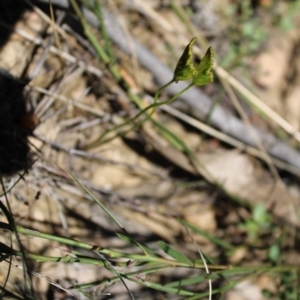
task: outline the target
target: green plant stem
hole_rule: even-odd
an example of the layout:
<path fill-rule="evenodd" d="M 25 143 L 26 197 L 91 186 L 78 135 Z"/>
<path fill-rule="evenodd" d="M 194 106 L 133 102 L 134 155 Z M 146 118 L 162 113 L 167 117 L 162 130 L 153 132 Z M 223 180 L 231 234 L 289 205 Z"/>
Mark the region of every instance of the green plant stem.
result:
<path fill-rule="evenodd" d="M 164 102 L 158 102 L 158 97 L 161 92 L 175 81 L 173 80 L 172 80 L 166 84 L 159 89 L 156 93 L 154 97 L 154 103 L 144 108 L 143 107 L 142 101 L 137 97 L 132 97 L 132 98 L 139 108 L 142 109 L 137 115 L 129 120 L 128 120 L 121 124 L 112 128 L 105 132 L 95 141 L 86 148 L 91 148 L 109 142 L 118 136 L 122 135 L 122 136 L 142 125 L 143 123 L 149 119 L 153 121 L 151 117 L 153 114 L 155 110 L 154 109 L 160 106 L 172 103 L 174 101 L 181 95 L 186 91 L 194 85 L 192 83 L 174 96 L 168 100 Z M 117 133 L 111 137 L 104 140 L 103 139 L 107 134 L 132 123 L 142 115 L 146 113 L 146 114 L 146 117 L 142 120 L 139 123 L 135 124 L 128 129 L 120 133 Z M 152 109 L 153 108 L 152 112 L 148 115 L 146 112 L 150 109 Z"/>
<path fill-rule="evenodd" d="M 110 258 L 118 258 L 131 259 L 142 262 L 156 263 L 160 263 L 166 265 L 170 267 L 178 267 L 197 268 L 201 269 L 205 267 L 203 264 L 193 262 L 192 265 L 185 263 L 163 258 L 146 255 L 133 254 L 107 249 L 102 248 L 72 239 L 64 237 L 43 233 L 25 228 L 21 226 L 17 226 L 17 231 L 21 234 L 37 237 L 80 248 L 95 251 L 105 255 Z M 266 266 L 266 265 L 238 267 L 234 267 L 226 265 L 212 265 L 207 267 L 211 270 L 225 270 L 233 272 L 238 272 L 245 271 L 243 272 L 256 271 L 264 272 L 268 271 L 277 272 L 292 271 L 290 270 L 298 271 L 299 266 L 292 266 L 288 265 L 282 266 Z M 0 222 L 0 226 L 3 228 L 4 223 Z M 9 228 L 8 223 L 5 227 Z"/>
<path fill-rule="evenodd" d="M 110 40 L 107 33 L 106 28 L 104 24 L 104 20 L 102 11 L 102 7 L 100 3 L 100 0 L 96 0 L 94 4 L 94 8 L 93 10 L 94 12 L 97 16 L 99 20 L 100 28 L 101 33 L 105 43 L 105 46 L 111 61 L 115 61 L 115 57 L 111 46 Z"/>
<path fill-rule="evenodd" d="M 21 226 L 17 226 L 17 231 L 21 234 L 37 237 L 76 247 L 93 251 L 100 253 L 104 255 L 109 258 L 117 258 L 130 259 L 135 260 L 141 262 L 156 263 L 160 263 L 166 265 L 170 267 L 178 267 L 193 268 L 204 269 L 204 264 L 194 263 L 194 262 L 190 265 L 186 263 L 178 262 L 174 260 L 168 259 L 152 256 L 126 253 L 118 251 L 108 249 L 104 249 L 94 245 L 92 245 L 72 239 L 64 237 L 43 233 L 25 228 Z M 208 267 L 213 270 L 225 270 L 229 268 L 229 266 L 219 265 L 212 265 Z M 0 226 L 3 228 L 4 223 L 0 222 Z"/>
<path fill-rule="evenodd" d="M 115 223 L 124 233 L 127 233 L 124 227 L 123 226 L 109 210 L 91 193 L 90 190 L 85 187 L 71 172 L 70 175 L 75 182 L 89 195 L 91 196 L 91 197 L 104 211 Z"/>
<path fill-rule="evenodd" d="M 7 204 L 6 208 L 2 201 L 0 201 L 0 208 L 3 212 L 6 217 L 9 224 L 7 224 L 10 232 L 10 244 L 12 245 L 13 241 L 12 240 L 12 232 L 15 235 L 18 246 L 22 253 L 25 253 L 24 249 L 17 231 L 17 227 L 14 220 L 11 210 L 4 184 L 2 177 L 0 175 L 0 180 L 4 195 Z M 34 294 L 31 281 L 27 273 L 28 268 L 27 267 L 26 259 L 25 258 L 22 260 L 23 272 L 24 282 L 25 298 L 23 299 L 34 299 Z M 11 264 L 9 264 L 9 266 L 8 275 L 10 272 Z M 5 281 L 7 282 L 8 278 L 8 276 Z"/>
<path fill-rule="evenodd" d="M 99 56 L 107 66 L 112 74 L 116 80 L 120 80 L 121 78 L 116 65 L 112 64 L 110 58 L 101 46 L 98 41 L 96 37 L 93 33 L 90 26 L 89 25 L 85 19 L 78 5 L 75 0 L 70 0 L 70 2 L 78 17 L 83 27 L 84 31 L 85 34 L 97 52 Z"/>
<path fill-rule="evenodd" d="M 131 128 L 123 132 L 123 134 L 125 134 L 130 131 L 134 129 L 135 127 L 139 126 L 144 122 L 151 117 L 154 112 L 154 108 L 157 106 L 164 104 L 165 103 L 157 103 L 158 99 L 159 96 L 162 91 L 174 82 L 174 80 L 172 80 L 166 84 L 159 89 L 156 93 L 154 97 L 154 103 L 141 110 L 137 115 L 130 119 L 106 131 L 96 140 L 86 147 L 89 149 L 99 145 L 102 144 L 106 143 L 112 140 L 120 134 L 116 134 L 112 137 L 104 140 L 102 139 L 111 132 L 115 131 L 123 127 L 132 123 L 136 120 L 142 115 L 146 113 L 149 109 L 153 108 L 152 112 L 143 120 L 137 125 L 132 126 Z M 141 100 L 137 97 L 132 97 L 135 95 L 131 95 L 131 97 L 137 105 L 138 103 L 140 108 L 142 107 Z"/>
<path fill-rule="evenodd" d="M 80 289 L 84 288 L 84 289 L 93 287 L 93 286 L 107 283 L 111 284 L 119 280 L 119 279 L 116 275 L 115 277 L 109 278 L 105 278 L 105 279 L 87 283 L 81 284 L 76 285 L 72 286 L 72 289 Z M 141 273 L 145 274 L 149 274 L 166 269 L 166 266 L 160 266 L 162 265 L 154 267 L 148 268 L 146 268 L 142 270 L 126 273 L 126 275 L 123 273 L 119 273 L 122 275 L 127 277 L 125 278 L 129 278 L 137 275 Z"/>
<path fill-rule="evenodd" d="M 13 242 L 12 239 L 12 235 L 13 229 L 14 227 L 12 223 L 13 222 L 12 217 L 9 212 L 1 200 L 0 203 L 0 208 L 5 216 L 8 222 L 9 222 L 9 226 L 12 230 L 11 230 L 9 235 L 10 237 L 10 246 L 12 247 Z M 1 292 L 0 297 L 1 298 L 3 297 L 5 288 L 7 284 L 8 280 L 11 270 L 11 268 L 12 256 L 9 257 L 9 262 L 7 275 L 5 279 L 3 284 L 3 288 Z M 4 188 L 4 185 L 1 177 L 0 179 L 2 184 L 2 188 L 4 189 L 4 195 L 7 196 L 7 194 Z"/>
<path fill-rule="evenodd" d="M 107 267 L 107 263 L 105 261 L 98 259 L 80 256 L 73 257 L 69 256 L 59 257 L 46 256 L 33 254 L 34 253 L 30 253 L 26 252 L 26 258 L 29 258 L 37 262 L 50 262 L 73 263 L 77 263 L 88 264 L 98 266 Z M 24 256 L 21 251 L 18 251 L 11 249 L 11 253 L 16 256 L 19 257 L 24 257 Z M 125 267 L 125 262 L 124 265 Z"/>

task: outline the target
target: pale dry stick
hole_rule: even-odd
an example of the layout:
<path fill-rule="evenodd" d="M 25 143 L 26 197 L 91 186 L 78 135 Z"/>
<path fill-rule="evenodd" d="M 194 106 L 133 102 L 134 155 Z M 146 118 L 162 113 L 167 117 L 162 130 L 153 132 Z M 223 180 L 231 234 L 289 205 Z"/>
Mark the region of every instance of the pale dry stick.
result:
<path fill-rule="evenodd" d="M 76 64 L 81 67 L 82 67 L 90 73 L 95 75 L 98 77 L 102 77 L 103 73 L 101 70 L 78 59 L 68 53 L 64 51 L 60 51 L 59 49 L 54 46 L 50 46 L 49 49 L 50 52 L 59 56 L 67 61 L 67 62 L 71 63 Z M 23 30 L 18 28 L 14 29 L 14 30 L 18 35 L 35 44 L 36 45 L 44 45 L 44 43 L 42 39 L 34 37 Z"/>
<path fill-rule="evenodd" d="M 34 113 L 37 118 L 40 119 L 41 117 L 48 109 L 52 104 L 54 100 L 54 97 L 48 96 L 49 95 L 45 96 L 44 94 L 44 96 L 41 100 L 37 105 L 35 108 Z M 52 86 L 49 91 L 52 94 L 56 92 L 54 91 L 57 91 L 59 87 L 57 86 Z"/>
<path fill-rule="evenodd" d="M 194 25 L 191 21 L 191 20 L 190 16 L 186 13 L 181 4 L 180 1 L 176 0 L 171 0 L 171 6 L 176 12 L 174 13 L 180 16 L 178 19 L 183 23 L 188 32 L 193 34 L 193 36 L 197 37 L 200 42 L 200 43 L 203 48 L 207 48 L 209 46 L 205 37 L 203 37 L 203 34 L 199 34 L 200 29 L 198 28 L 196 29 Z"/>
<path fill-rule="evenodd" d="M 147 1 L 141 0 L 131 0 L 130 3 L 134 2 L 133 3 L 133 5 L 137 7 L 139 11 L 140 12 L 147 16 L 148 16 L 154 21 L 155 25 L 157 25 L 161 28 L 171 33 L 177 34 L 176 33 L 173 26 L 164 18 L 163 18 L 151 7 Z M 185 45 L 188 43 L 184 44 Z"/>
<path fill-rule="evenodd" d="M 66 236 L 70 238 L 71 238 L 71 235 L 69 231 L 69 227 L 68 224 L 67 219 L 64 212 L 63 206 L 60 199 L 57 196 L 55 192 L 54 192 L 48 187 L 50 191 L 49 192 L 49 193 L 54 201 L 56 205 L 58 213 L 61 223 L 62 227 L 64 230 Z"/>
<path fill-rule="evenodd" d="M 107 163 L 113 165 L 120 165 L 128 168 L 133 171 L 137 171 L 139 170 L 157 176 L 162 179 L 166 179 L 167 173 L 168 172 L 164 173 L 160 171 L 159 172 L 154 170 L 149 170 L 143 167 L 137 165 L 111 159 L 99 155 L 94 153 L 91 153 L 73 148 L 68 148 L 64 146 L 57 142 L 49 140 L 42 136 L 35 133 L 33 133 L 33 136 L 37 139 L 51 146 L 53 149 L 60 150 L 71 155 L 75 155 L 79 157 L 83 157 L 85 158 L 92 159 Z"/>
<path fill-rule="evenodd" d="M 270 201 L 273 201 L 278 186 L 283 185 L 283 183 L 273 162 L 271 158 L 267 153 L 261 141 L 253 128 L 253 127 L 248 117 L 244 111 L 235 94 L 232 88 L 227 81 L 224 81 L 221 77 L 220 79 L 224 88 L 232 102 L 234 106 L 237 110 L 242 119 L 245 123 L 246 125 L 249 129 L 250 134 L 252 134 L 253 140 L 254 140 L 256 144 L 258 149 L 260 150 L 264 157 L 264 161 L 265 161 L 271 173 L 274 178 L 275 182 L 268 198 L 269 198 Z"/>
<path fill-rule="evenodd" d="M 55 99 L 53 98 L 55 97 L 51 96 L 49 97 L 44 97 L 44 99 L 38 103 L 38 104 L 35 109 L 35 114 L 39 119 L 43 116 L 53 103 Z M 52 86 L 50 91 L 52 92 L 50 93 L 54 93 L 60 89 L 63 85 L 65 81 L 68 76 L 68 72 L 72 72 L 75 67 L 75 65 L 72 65 L 67 72 L 65 72 L 62 79 L 57 83 Z"/>
<path fill-rule="evenodd" d="M 67 35 L 66 33 L 59 25 L 54 22 L 53 23 L 53 19 L 47 15 L 41 10 L 36 6 L 31 3 L 33 2 L 26 0 L 22 0 L 25 1 L 29 6 L 33 7 L 32 8 L 38 16 L 42 19 L 55 30 L 65 39 L 67 39 Z"/>
<path fill-rule="evenodd" d="M 167 32 L 167 36 L 166 34 L 163 39 L 167 41 L 171 39 L 169 38 L 170 34 L 174 35 L 172 37 L 173 41 L 176 41 L 176 45 L 180 45 L 180 46 L 184 47 L 189 43 L 191 39 L 189 39 L 182 35 L 180 32 L 176 31 L 177 28 L 172 25 L 166 18 L 162 16 L 154 10 L 149 6 L 146 1 L 140 0 L 131 0 L 131 2 L 134 2 L 137 7 L 138 7 L 140 12 L 149 17 L 154 21 L 156 25 L 159 25 L 160 30 L 162 28 L 161 33 Z M 198 32 L 195 28 L 193 31 L 193 36 L 198 36 L 199 34 Z M 200 52 L 201 56 L 203 55 L 202 51 L 201 53 Z"/>
<path fill-rule="evenodd" d="M 75 116 L 67 119 L 63 119 L 59 121 L 59 124 L 62 129 L 63 130 L 67 129 L 67 128 L 75 126 L 80 123 L 88 121 L 86 120 L 88 119 L 83 116 Z"/>
<path fill-rule="evenodd" d="M 139 86 L 137 89 L 144 86 L 143 79 L 143 74 L 142 74 L 140 65 L 138 61 L 137 55 L 132 36 L 128 28 L 127 24 L 127 20 L 125 20 L 123 15 L 120 12 L 119 8 L 114 1 L 110 1 L 109 4 L 111 8 L 111 9 L 116 17 L 116 20 L 123 31 L 129 47 L 130 49 L 130 58 L 132 66 L 132 72 L 134 79 L 137 83 Z M 105 15 L 102 10 L 103 17 L 105 17 Z M 120 68 L 119 72 L 122 72 L 122 68 Z M 107 27 L 106 30 L 107 32 Z"/>
<path fill-rule="evenodd" d="M 53 9 L 53 6 L 50 0 L 49 4 L 49 8 L 51 21 L 51 26 L 54 34 L 55 40 L 59 49 L 62 50 L 62 47 L 58 36 L 58 32 L 56 28 L 57 27 L 61 28 L 61 21 L 58 21 L 58 19 L 55 23 L 55 17 Z M 57 14 L 58 18 L 62 17 L 60 16 L 65 16 L 65 12 L 58 11 Z"/>
<path fill-rule="evenodd" d="M 186 225 L 184 225 L 185 228 L 192 241 L 200 256 L 202 261 L 205 268 L 205 270 L 208 275 L 210 274 L 209 269 L 206 262 L 205 258 L 200 248 L 193 237 L 190 231 Z M 209 300 L 213 299 L 212 298 L 212 283 L 211 279 L 208 280 L 209 286 Z"/>
<path fill-rule="evenodd" d="M 46 47 L 43 47 L 43 51 L 42 55 L 33 71 L 31 72 L 31 76 L 28 78 L 32 79 L 36 77 L 40 69 L 44 63 L 50 47 L 54 40 L 54 35 L 52 35 L 46 45 Z M 43 97 L 45 98 L 41 101 L 39 103 L 35 109 L 35 115 L 40 119 L 46 113 L 53 103 L 55 98 L 51 97 Z M 58 91 L 63 85 L 65 81 L 68 76 L 68 72 L 74 71 L 72 70 L 75 69 L 76 65 L 72 65 L 69 69 L 65 71 L 62 79 L 51 88 L 52 93 L 53 92 Z M 61 22 L 62 15 L 60 15 L 58 21 L 59 22 Z M 64 63 L 63 66 L 64 68 Z"/>
<path fill-rule="evenodd" d="M 67 293 L 71 296 L 73 296 L 73 295 L 69 290 L 64 288 L 60 285 L 54 281 L 47 277 L 42 275 L 41 274 L 34 271 L 30 271 L 30 274 L 46 281 L 51 285 L 55 286 L 56 287 L 61 290 L 65 291 Z M 19 269 L 23 270 L 23 267 L 19 265 L 15 264 L 12 263 L 13 266 Z M 5 261 L 8 263 L 9 263 L 6 259 Z"/>
<path fill-rule="evenodd" d="M 55 116 L 57 116 L 63 112 L 65 112 L 68 107 L 73 105 L 73 107 L 75 103 L 80 101 L 80 100 L 85 98 L 85 96 L 89 93 L 90 89 L 91 88 L 86 88 L 81 94 L 78 99 L 72 101 L 65 104 L 61 107 L 53 112 L 45 118 L 43 118 L 43 122 L 52 118 Z M 68 76 L 65 74 L 64 78 L 59 82 L 59 87 L 56 88 L 56 91 L 57 90 L 64 85 L 63 84 L 69 80 L 67 79 L 74 76 L 74 73 L 77 74 L 79 73 L 75 71 L 73 73 Z M 48 98 L 47 106 L 49 107 L 51 106 L 55 99 L 55 97 L 51 97 L 50 100 Z M 82 70 L 76 70 L 81 74 L 82 72 Z M 41 114 L 40 113 L 39 118 L 41 118 Z M 45 110 L 44 114 L 46 112 Z"/>
<path fill-rule="evenodd" d="M 63 40 L 68 40 L 68 38 L 69 34 L 65 31 L 63 23 L 61 27 L 58 22 L 53 22 L 53 7 L 52 2 L 53 1 L 49 2 L 50 8 L 50 13 L 51 17 L 50 17 L 37 7 L 32 4 L 31 5 L 36 13 L 45 21 L 50 25 L 52 26 L 53 30 L 56 35 L 56 40 L 58 44 L 60 43 L 57 34 L 58 33 L 65 39 Z M 81 41 L 84 40 L 79 38 L 79 42 L 83 44 L 90 50 L 91 50 L 91 45 L 87 46 L 85 42 Z M 58 54 L 59 56 L 62 51 L 63 53 L 61 45 L 60 47 L 56 48 L 58 51 L 57 55 Z M 62 5 L 64 4 L 64 0 L 60 0 L 60 1 Z M 76 36 L 75 34 L 75 36 L 78 41 L 78 35 Z M 93 68 L 95 67 L 91 66 L 89 67 Z M 27 1 L 29 0 L 24 0 Z"/>
<path fill-rule="evenodd" d="M 130 49 L 130 58 L 132 66 L 132 70 L 134 70 L 137 75 L 135 79 L 139 84 L 139 86 L 143 86 L 143 76 L 141 72 L 139 62 L 138 62 L 136 50 L 132 36 L 128 28 L 127 24 L 127 20 L 125 20 L 123 16 L 117 13 L 118 9 L 118 5 L 112 1 L 109 2 L 109 3 L 113 12 L 117 16 L 116 19 L 120 27 L 123 31 L 127 41 L 128 41 L 128 45 Z M 105 14 L 103 10 L 102 9 L 102 13 L 105 21 Z M 89 10 L 85 10 L 85 13 L 90 12 Z M 106 32 L 107 30 L 107 24 L 105 24 L 106 28 Z"/>
<path fill-rule="evenodd" d="M 73 297 L 74 296 L 69 290 L 64 288 L 56 282 L 57 280 L 57 279 L 54 281 L 52 280 L 48 277 L 44 276 L 41 274 L 34 271 L 31 271 L 31 274 L 37 277 L 46 281 L 51 285 L 52 285 L 61 290 L 66 292 L 67 293 L 71 296 Z"/>
<path fill-rule="evenodd" d="M 60 25 L 66 15 L 65 11 L 58 13 L 56 23 L 54 19 L 53 7 L 49 1 L 50 18 L 39 9 L 26 0 L 25 0 L 35 11 L 41 18 L 45 20 L 52 29 L 53 33 L 47 42 L 43 47 L 43 52 L 38 62 L 33 70 L 29 76 L 30 80 L 35 78 L 39 72 L 42 66 L 46 60 L 50 48 L 55 40 L 59 47 L 59 51 L 60 53 L 62 48 L 60 42 L 58 36 L 58 30 L 60 29 Z M 51 105 L 54 100 L 52 98 L 46 99 L 46 103 L 43 102 L 45 101 L 41 101 L 35 112 L 39 118 L 44 114 Z M 37 113 L 43 104 L 45 104 L 39 115 Z M 68 36 L 60 30 L 65 38 Z M 58 84 L 61 85 L 61 82 Z M 60 55 L 60 59 L 62 59 Z"/>
<path fill-rule="evenodd" d="M 60 189 L 58 190 L 67 192 L 73 196 L 71 197 L 65 198 L 65 197 L 56 193 L 56 196 L 58 200 L 63 202 L 64 201 L 73 205 L 79 206 L 83 207 L 87 209 L 91 207 L 82 202 L 80 204 L 76 199 L 75 201 L 75 196 L 83 199 L 90 200 L 91 200 L 89 196 L 79 190 L 76 186 L 65 183 L 61 183 L 57 181 L 56 181 L 54 185 L 53 182 L 43 182 L 46 183 L 53 191 L 56 188 Z M 51 197 L 51 193 L 48 192 L 48 189 L 41 188 L 37 188 L 36 184 L 31 182 L 34 182 L 35 178 L 30 182 L 29 179 L 28 182 L 26 186 L 36 192 L 41 191 L 41 192 L 44 196 Z M 46 169 L 40 165 L 39 168 L 44 169 Z"/>
<path fill-rule="evenodd" d="M 244 143 L 239 140 L 235 139 L 230 136 L 211 127 L 195 118 L 191 117 L 168 105 L 165 105 L 158 108 L 181 120 L 193 127 L 232 146 L 251 155 L 260 159 L 264 160 L 265 156 L 261 151 Z M 278 159 L 272 157 L 273 162 L 275 166 L 279 168 L 287 171 L 297 176 L 300 176 L 300 172 L 299 168 L 293 166 Z"/>
<path fill-rule="evenodd" d="M 55 36 L 55 31 L 53 36 L 53 34 L 52 34 L 46 43 L 42 50 L 43 50 L 42 54 L 40 56 L 39 60 L 32 71 L 31 70 L 31 74 L 28 76 L 30 80 L 35 78 L 44 64 L 46 60 L 48 54 L 53 43 Z M 65 12 L 63 12 L 59 14 L 57 20 L 57 24 L 60 24 L 64 18 L 65 16 Z"/>
<path fill-rule="evenodd" d="M 219 77 L 228 82 L 232 87 L 249 101 L 253 105 L 260 111 L 266 115 L 273 121 L 299 142 L 300 142 L 300 132 L 284 119 L 274 111 L 267 105 L 258 97 L 251 92 L 242 84 L 222 68 L 215 64 L 214 69 Z"/>
<path fill-rule="evenodd" d="M 84 120 L 83 120 L 73 126 L 69 128 L 68 127 L 64 130 L 69 133 L 72 132 L 78 132 L 86 130 L 90 128 L 92 128 L 101 124 L 104 123 L 104 120 L 100 120 L 99 118 L 96 118 L 90 121 Z M 65 123 L 60 122 L 60 125 L 63 127 Z"/>
<path fill-rule="evenodd" d="M 85 203 L 80 200 L 76 200 L 76 197 L 79 197 L 81 199 L 85 199 L 89 201 L 93 201 L 91 197 L 86 193 L 83 192 L 78 186 L 73 184 L 69 179 L 67 175 L 66 176 L 62 176 L 56 172 L 52 169 L 49 169 L 45 164 L 39 163 L 38 167 L 44 170 L 49 171 L 56 176 L 56 181 L 54 185 L 52 182 L 47 183 L 53 190 L 58 189 L 72 195 L 72 197 L 65 198 L 63 195 L 55 194 L 59 201 L 65 202 L 64 201 L 77 207 L 83 207 L 90 210 L 90 205 Z M 103 197 L 109 199 L 110 203 L 116 203 L 121 204 L 127 207 L 131 208 L 132 207 L 128 204 L 129 200 L 134 203 L 134 200 L 130 198 L 126 197 L 126 201 L 122 201 L 123 197 L 118 194 L 114 192 L 108 191 L 92 184 L 88 181 L 81 180 L 85 186 L 100 194 Z M 51 197 L 51 194 L 45 190 L 43 191 L 43 195 Z M 37 190 L 35 185 L 28 183 L 28 187 L 33 188 L 31 189 Z M 143 211 L 144 213 L 149 212 L 149 209 Z"/>
<path fill-rule="evenodd" d="M 150 17 L 155 23 L 159 25 L 160 32 L 164 35 L 164 40 L 170 42 L 170 44 L 175 42 L 176 40 L 176 46 L 180 45 L 182 47 L 186 47 L 186 45 L 190 42 L 191 38 L 187 38 L 180 33 L 182 32 L 178 32 L 177 28 L 175 27 L 162 16 L 154 10 L 147 4 L 146 5 L 146 1 L 140 0 L 130 0 L 136 3 L 136 5 L 140 6 L 140 9 L 145 15 Z M 199 36 L 199 32 L 193 27 L 193 36 Z M 204 46 L 203 40 L 201 37 L 200 41 L 203 47 L 207 49 L 207 42 Z M 202 57 L 204 53 L 201 51 L 197 51 L 200 55 L 200 57 Z"/>
<path fill-rule="evenodd" d="M 276 184 L 281 181 L 281 179 L 276 169 L 272 160 L 268 154 L 267 153 L 261 141 L 258 136 L 254 130 L 252 125 L 247 115 L 244 111 L 236 96 L 228 82 L 223 80 L 221 77 L 221 82 L 231 101 L 239 114 L 244 122 L 245 122 L 246 126 L 248 126 L 250 134 L 252 134 L 253 138 L 253 139 L 256 143 L 257 147 L 261 152 L 264 156 L 264 160 L 269 168 L 276 182 Z"/>
<path fill-rule="evenodd" d="M 70 99 L 66 97 L 49 91 L 43 88 L 35 86 L 31 84 L 29 84 L 31 88 L 46 95 L 51 96 L 63 102 L 73 102 L 73 104 L 74 106 L 79 108 L 96 116 L 101 117 L 105 116 L 107 114 L 98 109 L 94 108 L 93 107 L 80 102 L 76 102 L 76 100 L 74 99 Z"/>

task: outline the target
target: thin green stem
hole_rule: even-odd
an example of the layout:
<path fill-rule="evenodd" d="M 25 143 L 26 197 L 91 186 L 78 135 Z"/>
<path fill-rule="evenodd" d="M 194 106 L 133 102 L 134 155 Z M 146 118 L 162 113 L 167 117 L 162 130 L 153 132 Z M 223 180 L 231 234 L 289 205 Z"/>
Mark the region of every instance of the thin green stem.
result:
<path fill-rule="evenodd" d="M 127 233 L 124 227 L 123 226 L 109 210 L 91 193 L 90 190 L 85 187 L 71 172 L 70 175 L 75 182 L 88 194 L 92 197 L 92 198 L 105 212 L 115 223 L 125 234 Z"/>
<path fill-rule="evenodd" d="M 112 74 L 116 80 L 120 80 L 122 78 L 121 77 L 115 65 L 111 64 L 111 60 L 109 56 L 101 46 L 98 41 L 96 37 L 92 31 L 90 26 L 83 16 L 82 12 L 79 7 L 75 0 L 70 0 L 70 2 L 78 17 L 83 27 L 84 31 L 85 34 L 97 52 L 99 56 L 107 66 Z"/>
<path fill-rule="evenodd" d="M 6 208 L 2 201 L 0 201 L 0 207 L 3 212 L 5 215 L 9 224 L 10 234 L 10 242 L 12 246 L 12 238 L 11 233 L 14 233 L 19 248 L 22 253 L 25 253 L 24 248 L 19 237 L 19 235 L 16 228 L 17 228 L 11 210 L 4 184 L 2 177 L 0 175 L 0 180 L 7 206 Z M 25 299 L 34 299 L 34 294 L 31 281 L 27 273 L 28 268 L 27 267 L 26 258 L 24 257 L 22 261 L 23 269 L 24 285 L 25 295 Z M 11 267 L 9 267 L 9 273 Z"/>
<path fill-rule="evenodd" d="M 154 109 L 159 103 L 157 103 L 158 99 L 159 96 L 162 91 L 174 82 L 174 80 L 172 80 L 160 88 L 158 90 L 155 95 L 154 99 L 154 103 L 141 110 L 137 115 L 130 119 L 104 132 L 98 139 L 93 142 L 87 147 L 88 149 L 108 142 L 112 140 L 117 136 L 120 134 L 116 134 L 112 137 L 104 140 L 102 139 L 109 134 L 109 133 L 117 130 L 136 121 L 141 115 L 145 114 L 148 110 L 152 108 Z M 123 132 L 122 134 L 125 134 L 130 131 L 134 129 L 135 127 L 140 125 L 145 121 L 151 117 L 151 116 L 154 112 L 154 110 L 149 115 L 137 125 L 136 124 L 129 129 Z M 135 103 L 139 105 L 140 109 L 142 105 L 140 99 L 133 98 L 135 99 Z"/>
<path fill-rule="evenodd" d="M 167 265 L 171 267 L 199 268 L 200 269 L 204 268 L 204 264 L 194 263 L 194 261 L 191 265 L 186 263 L 180 262 L 174 260 L 157 257 L 146 255 L 134 254 L 126 253 L 108 249 L 104 249 L 94 245 L 92 245 L 72 239 L 64 237 L 43 233 L 25 228 L 17 225 L 17 231 L 22 234 L 41 238 L 72 246 L 97 252 L 107 256 L 109 258 L 117 258 L 130 259 L 135 260 L 141 262 L 155 263 L 159 263 Z M 219 265 L 213 265 L 208 267 L 211 269 L 218 270 L 225 270 L 229 268 L 229 266 Z"/>
<path fill-rule="evenodd" d="M 112 49 L 109 37 L 107 33 L 102 11 L 102 5 L 101 5 L 99 0 L 96 0 L 94 4 L 94 8 L 93 10 L 99 19 L 100 27 L 101 34 L 104 40 L 105 44 L 106 51 L 107 51 L 111 61 L 115 61 L 115 57 L 113 52 Z"/>
<path fill-rule="evenodd" d="M 172 103 L 174 101 L 190 88 L 194 85 L 192 83 L 174 96 L 168 100 L 164 102 L 158 102 L 158 97 L 162 91 L 174 82 L 174 80 L 172 80 L 166 84 L 159 89 L 156 93 L 154 97 L 154 103 L 142 109 L 143 103 L 142 105 L 142 103 L 139 99 L 133 98 L 141 110 L 136 116 L 119 125 L 112 128 L 105 132 L 95 141 L 90 144 L 87 148 L 90 148 L 109 142 L 118 136 L 122 135 L 122 136 L 142 125 L 145 121 L 149 120 L 153 114 L 156 108 L 160 106 Z M 142 120 L 136 124 L 134 124 L 128 129 L 120 133 L 117 133 L 111 137 L 103 140 L 104 137 L 111 132 L 115 131 L 118 129 L 130 124 L 136 120 L 142 115 L 145 114 L 146 112 L 146 117 Z M 147 111 L 153 108 L 152 112 L 149 114 L 147 114 Z"/>
<path fill-rule="evenodd" d="M 84 289 L 92 287 L 98 285 L 106 283 L 112 284 L 120 279 L 116 276 L 115 277 L 109 278 L 105 278 L 104 280 L 81 284 L 75 285 L 70 288 L 75 289 L 80 289 L 84 288 Z M 160 265 L 156 267 L 146 268 L 142 270 L 135 271 L 127 273 L 126 274 L 126 278 L 134 277 L 135 276 L 141 273 L 145 274 L 149 274 L 166 269 L 169 266 L 164 265 Z M 120 273 L 120 275 L 122 275 L 124 276 L 125 274 Z"/>
<path fill-rule="evenodd" d="M 105 267 L 108 265 L 105 261 L 98 259 L 80 256 L 72 257 L 71 256 L 57 257 L 48 256 L 38 255 L 31 253 L 26 253 L 26 257 L 31 259 L 37 262 L 53 262 L 60 263 L 58 262 L 65 263 L 77 263 L 88 264 L 98 266 Z M 18 251 L 11 249 L 12 254 L 18 257 L 24 257 L 24 254 L 20 251 Z M 124 264 L 125 266 L 125 261 Z"/>

